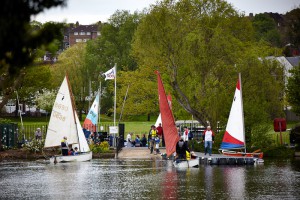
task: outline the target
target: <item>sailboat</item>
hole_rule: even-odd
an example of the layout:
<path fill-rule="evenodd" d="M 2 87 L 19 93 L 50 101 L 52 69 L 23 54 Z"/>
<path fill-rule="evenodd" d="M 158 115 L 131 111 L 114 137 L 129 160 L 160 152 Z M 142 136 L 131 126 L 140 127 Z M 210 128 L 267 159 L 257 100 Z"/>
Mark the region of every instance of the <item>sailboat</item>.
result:
<path fill-rule="evenodd" d="M 156 127 L 158 127 L 161 122 L 162 124 L 161 114 L 162 113 L 160 113 L 156 121 L 155 126 Z M 170 94 L 167 96 L 167 97 L 169 105 L 170 105 L 170 108 L 172 108 L 172 98 Z"/>
<path fill-rule="evenodd" d="M 241 75 L 239 72 L 239 79 L 237 83 L 232 105 L 227 124 L 226 129 L 221 146 L 219 150 L 222 154 L 227 156 L 244 157 L 251 157 L 263 159 L 263 153 L 259 152 L 247 153 L 246 150 L 245 134 L 244 119 L 243 105 L 242 96 L 242 92 Z M 240 150 L 245 150 L 243 151 Z"/>
<path fill-rule="evenodd" d="M 83 128 L 86 129 L 87 129 L 92 132 L 96 132 L 96 127 L 98 120 L 98 116 L 99 100 L 99 92 L 96 96 L 94 101 L 84 122 L 83 124 Z"/>
<path fill-rule="evenodd" d="M 156 75 L 157 73 L 158 86 L 159 104 L 161 116 L 161 120 L 163 125 L 163 129 L 165 140 L 166 151 L 167 157 L 171 156 L 175 151 L 176 153 L 176 145 L 180 138 L 179 137 L 176 126 L 173 114 L 169 102 L 168 104 L 168 99 L 166 95 L 162 80 L 161 79 L 159 72 L 157 70 Z M 185 160 L 181 161 L 177 162 L 178 161 L 174 161 L 173 164 L 176 168 L 183 168 L 194 167 L 199 165 L 199 158 L 195 158 L 197 159 Z"/>
<path fill-rule="evenodd" d="M 73 148 L 77 147 L 80 153 L 78 155 L 66 156 L 58 155 L 49 159 L 51 163 L 67 162 L 76 161 L 87 161 L 92 159 L 92 153 L 90 150 L 82 129 L 79 119 L 75 110 L 73 98 L 68 78 L 68 76 L 65 76 L 56 97 L 55 103 L 54 103 L 50 119 L 47 131 L 44 148 L 57 147 L 61 145 L 61 141 L 65 135 L 68 139 L 68 143 Z"/>

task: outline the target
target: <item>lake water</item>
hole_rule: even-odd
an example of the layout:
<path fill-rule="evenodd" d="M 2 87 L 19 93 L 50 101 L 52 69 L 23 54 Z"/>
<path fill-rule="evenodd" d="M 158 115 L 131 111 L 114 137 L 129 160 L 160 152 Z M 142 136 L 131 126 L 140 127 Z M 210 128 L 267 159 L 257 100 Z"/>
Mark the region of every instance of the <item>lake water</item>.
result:
<path fill-rule="evenodd" d="M 192 199 L 300 199 L 300 160 L 271 160 L 265 159 L 265 163 L 252 166 L 201 166 L 197 168 L 183 169 L 179 170 L 174 168 L 171 161 L 157 160 L 107 160 L 95 159 L 90 162 L 56 164 L 58 165 L 47 164 L 40 162 L 0 162 L 0 199 L 74 199 L 78 200 L 85 199 Z"/>

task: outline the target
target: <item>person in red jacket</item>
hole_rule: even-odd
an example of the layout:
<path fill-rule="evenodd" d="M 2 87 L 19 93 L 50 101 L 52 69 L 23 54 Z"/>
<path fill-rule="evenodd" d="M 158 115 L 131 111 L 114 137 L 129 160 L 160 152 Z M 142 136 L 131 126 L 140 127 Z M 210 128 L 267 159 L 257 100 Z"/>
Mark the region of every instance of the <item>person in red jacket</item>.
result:
<path fill-rule="evenodd" d="M 214 142 L 214 137 L 215 135 L 213 131 L 212 131 L 210 126 L 207 126 L 207 129 L 204 131 L 203 136 L 204 143 L 205 147 L 205 156 L 208 150 L 208 152 L 211 157 L 212 151 L 212 145 Z"/>
<path fill-rule="evenodd" d="M 162 138 L 162 145 L 164 148 L 165 144 L 164 138 L 162 125 L 160 122 L 157 128 L 156 127 L 157 132 L 157 136 L 158 135 L 161 140 Z"/>

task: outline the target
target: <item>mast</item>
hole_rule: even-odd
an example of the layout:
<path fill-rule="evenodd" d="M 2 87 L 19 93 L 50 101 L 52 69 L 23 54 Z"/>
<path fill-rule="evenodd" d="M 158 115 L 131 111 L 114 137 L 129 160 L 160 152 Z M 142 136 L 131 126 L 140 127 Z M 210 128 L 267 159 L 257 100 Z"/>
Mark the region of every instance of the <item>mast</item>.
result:
<path fill-rule="evenodd" d="M 68 74 L 66 74 L 66 78 L 68 86 L 69 93 L 71 100 L 72 109 L 73 113 L 73 117 L 76 129 L 77 136 L 79 148 L 79 150 L 81 149 L 80 146 L 80 142 L 78 134 L 78 129 L 76 120 L 75 115 L 75 111 L 76 113 L 75 109 L 74 98 L 71 87 L 69 81 Z"/>
<path fill-rule="evenodd" d="M 242 118 L 243 131 L 244 143 L 244 148 L 246 154 L 246 145 L 245 130 L 244 115 L 243 106 L 242 91 L 242 86 L 241 73 L 239 73 L 240 91 L 241 106 Z"/>

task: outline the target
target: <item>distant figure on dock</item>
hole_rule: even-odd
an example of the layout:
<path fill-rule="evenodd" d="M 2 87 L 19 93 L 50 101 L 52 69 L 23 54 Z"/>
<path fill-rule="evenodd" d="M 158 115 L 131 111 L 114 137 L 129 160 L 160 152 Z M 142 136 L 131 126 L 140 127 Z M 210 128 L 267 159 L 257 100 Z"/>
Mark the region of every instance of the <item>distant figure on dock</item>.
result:
<path fill-rule="evenodd" d="M 183 141 L 186 143 L 188 143 L 189 137 L 189 133 L 190 131 L 185 125 L 183 135 Z"/>
<path fill-rule="evenodd" d="M 160 138 L 161 140 L 162 138 L 162 145 L 164 148 L 165 144 L 164 138 L 162 125 L 160 122 L 157 128 L 156 126 L 157 133 Z"/>
<path fill-rule="evenodd" d="M 155 139 L 155 151 L 156 149 L 155 155 L 160 153 L 159 147 L 160 143 L 160 139 L 159 136 L 156 136 Z"/>
<path fill-rule="evenodd" d="M 207 152 L 208 152 L 211 157 L 212 151 L 212 145 L 214 142 L 214 137 L 215 135 L 213 131 L 212 131 L 210 126 L 207 126 L 207 129 L 204 131 L 203 136 L 205 151 L 205 156 Z"/>
<path fill-rule="evenodd" d="M 177 143 L 176 146 L 176 151 L 177 159 L 180 159 L 185 160 L 186 158 L 186 153 L 187 151 L 190 152 L 187 146 L 187 144 L 188 143 L 184 142 L 184 137 L 183 135 Z"/>
<path fill-rule="evenodd" d="M 132 141 L 132 137 L 133 133 L 128 133 L 127 138 L 127 147 L 131 147 L 135 145 L 135 143 L 136 142 Z"/>
<path fill-rule="evenodd" d="M 151 129 L 149 132 L 148 141 L 149 139 L 150 147 L 150 154 L 154 153 L 153 152 L 154 147 L 155 143 L 155 138 L 157 135 L 157 131 L 155 126 L 153 125 L 152 124 Z"/>
<path fill-rule="evenodd" d="M 40 128 L 37 128 L 36 132 L 35 133 L 35 139 L 37 140 L 41 140 L 42 138 L 42 133 Z"/>
<path fill-rule="evenodd" d="M 147 145 L 147 139 L 145 134 L 143 134 L 143 136 L 141 140 L 141 145 L 142 147 L 146 147 Z"/>
<path fill-rule="evenodd" d="M 139 135 L 136 135 L 135 143 L 135 147 L 140 147 L 141 145 L 141 139 L 140 141 Z"/>

